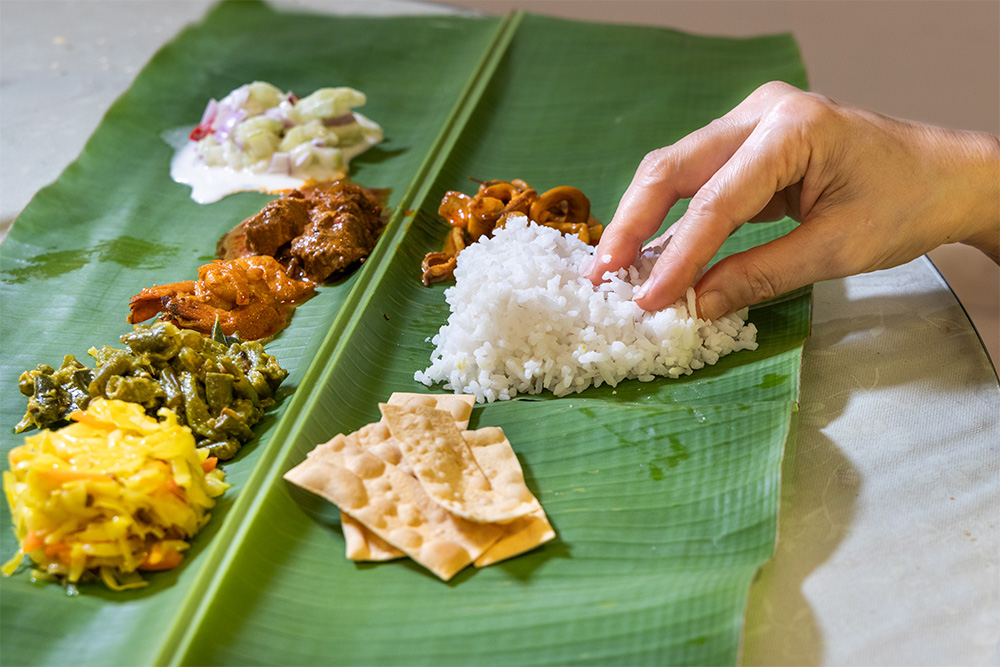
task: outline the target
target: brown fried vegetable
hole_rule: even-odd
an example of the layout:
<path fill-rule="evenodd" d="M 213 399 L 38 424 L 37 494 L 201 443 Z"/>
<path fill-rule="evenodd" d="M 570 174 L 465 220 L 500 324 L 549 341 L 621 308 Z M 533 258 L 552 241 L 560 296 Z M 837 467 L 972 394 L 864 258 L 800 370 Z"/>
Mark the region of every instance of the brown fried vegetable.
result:
<path fill-rule="evenodd" d="M 288 374 L 256 341 L 220 341 L 161 321 L 150 326 L 138 326 L 120 339 L 126 350 L 109 347 L 91 348 L 88 353 L 96 360 L 96 367 L 91 369 L 78 362 L 73 355 L 66 355 L 59 370 L 44 364 L 21 374 L 18 385 L 21 393 L 29 398 L 26 414 L 14 430 L 19 433 L 33 427 L 46 428 L 64 421 L 72 411 L 85 409 L 93 398 L 100 397 L 138 403 L 152 416 L 163 406 L 177 413 L 179 422 L 191 428 L 198 446 L 207 448 L 222 461 L 233 457 L 242 445 L 254 437 L 252 428 L 274 402 L 274 393 Z"/>
<path fill-rule="evenodd" d="M 529 211 L 529 217 L 537 222 L 542 224 L 554 222 L 567 223 L 587 223 L 590 216 L 590 201 L 578 189 L 568 186 L 559 186 L 545 192 L 532 202 Z"/>
<path fill-rule="evenodd" d="M 511 215 L 524 215 L 536 223 L 555 228 L 564 234 L 576 235 L 585 243 L 595 245 L 599 241 L 603 226 L 590 214 L 590 200 L 579 190 L 570 186 L 560 186 L 540 194 L 523 180 L 515 179 L 511 181 L 494 180 L 481 182 L 477 192 L 473 197 L 457 191 L 450 191 L 445 194 L 437 212 L 452 228 L 442 251 L 426 254 L 421 266 L 423 285 L 453 279 L 458 255 L 467 245 L 485 236 L 490 237 L 495 229 L 502 228 Z"/>

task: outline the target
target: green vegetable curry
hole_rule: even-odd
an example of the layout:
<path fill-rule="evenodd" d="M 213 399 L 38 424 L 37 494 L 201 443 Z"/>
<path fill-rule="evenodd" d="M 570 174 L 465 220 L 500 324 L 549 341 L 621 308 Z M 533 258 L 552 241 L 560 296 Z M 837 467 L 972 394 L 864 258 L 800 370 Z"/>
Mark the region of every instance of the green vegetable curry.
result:
<path fill-rule="evenodd" d="M 211 339 L 165 322 L 140 326 L 119 338 L 128 350 L 105 346 L 88 350 L 98 364 L 92 369 L 82 364 L 72 355 L 67 355 L 59 369 L 43 364 L 23 373 L 18 380 L 21 393 L 29 397 L 27 412 L 14 430 L 19 433 L 32 427 L 45 428 L 63 421 L 74 411 L 85 409 L 93 398 L 102 397 L 141 404 L 150 416 L 163 406 L 175 412 L 180 422 L 189 426 L 199 447 L 204 447 L 221 460 L 231 459 L 242 445 L 254 437 L 252 428 L 274 402 L 274 393 L 287 374 L 274 357 L 264 352 L 262 345 L 255 341 L 244 342 L 220 335 Z"/>

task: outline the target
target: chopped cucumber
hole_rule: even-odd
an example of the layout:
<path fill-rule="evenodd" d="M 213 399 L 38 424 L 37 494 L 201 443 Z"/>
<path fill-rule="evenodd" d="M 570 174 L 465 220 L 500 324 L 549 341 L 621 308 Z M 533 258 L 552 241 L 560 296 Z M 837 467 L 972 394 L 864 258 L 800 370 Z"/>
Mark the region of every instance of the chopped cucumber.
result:
<path fill-rule="evenodd" d="M 279 105 L 288 96 L 272 84 L 265 82 L 256 81 L 248 85 L 248 97 L 245 107 L 249 115 L 255 115 L 263 113 L 266 110 Z"/>
<path fill-rule="evenodd" d="M 296 102 L 294 106 L 297 114 L 303 121 L 330 119 L 344 115 L 354 107 L 364 105 L 366 101 L 365 95 L 359 91 L 345 87 L 322 88 Z"/>
<path fill-rule="evenodd" d="M 304 143 L 311 142 L 316 139 L 321 140 L 324 145 L 337 145 L 339 141 L 336 133 L 330 131 L 318 120 L 313 120 L 301 125 L 297 125 L 289 129 L 286 133 L 279 146 L 279 151 L 288 151 L 297 146 Z"/>
<path fill-rule="evenodd" d="M 321 88 L 306 97 L 298 99 L 267 82 L 255 81 L 233 90 L 219 103 L 212 102 L 202 123 L 207 133 L 197 142 L 197 153 L 206 165 L 227 167 L 234 170 L 269 171 L 276 173 L 293 172 L 297 170 L 342 170 L 346 168 L 346 161 L 342 150 L 361 144 L 373 145 L 382 139 L 382 128 L 364 117 L 361 122 L 349 116 L 351 109 L 366 103 L 366 96 L 359 91 L 346 87 Z"/>

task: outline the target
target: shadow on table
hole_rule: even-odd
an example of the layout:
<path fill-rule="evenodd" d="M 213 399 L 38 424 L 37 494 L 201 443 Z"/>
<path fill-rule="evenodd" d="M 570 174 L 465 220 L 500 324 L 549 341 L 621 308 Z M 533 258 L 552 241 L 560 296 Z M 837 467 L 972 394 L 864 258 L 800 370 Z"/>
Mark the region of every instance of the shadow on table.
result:
<path fill-rule="evenodd" d="M 844 345 L 843 332 L 837 327 L 814 326 L 804 352 L 800 409 L 795 440 L 787 448 L 782 469 L 781 507 L 779 514 L 779 538 L 774 558 L 761 568 L 751 587 L 748 603 L 742 659 L 743 665 L 814 665 L 822 663 L 823 638 L 814 613 L 803 593 L 806 579 L 833 554 L 849 529 L 861 483 L 860 474 L 834 442 L 824 435 L 824 428 L 842 413 L 851 394 L 847 381 L 826 377 L 823 363 L 812 363 L 817 356 L 831 354 L 831 347 Z M 816 299 L 845 301 L 847 297 L 842 280 L 817 286 Z"/>
<path fill-rule="evenodd" d="M 914 285 L 913 274 L 903 271 L 878 278 L 884 283 L 906 277 L 906 286 L 887 296 L 883 288 L 864 288 L 848 296 L 845 280 L 830 281 L 814 286 L 814 327 L 805 347 L 800 408 L 796 443 L 789 447 L 784 461 L 778 543 L 774 558 L 762 567 L 750 590 L 742 662 L 746 665 L 814 665 L 822 663 L 828 653 L 817 617 L 805 596 L 808 581 L 832 557 L 855 526 L 858 501 L 864 481 L 858 467 L 846 456 L 854 449 L 878 444 L 870 440 L 880 427 L 864 423 L 863 417 L 878 419 L 880 411 L 896 409 L 878 403 L 887 388 L 914 385 L 945 392 L 977 382 L 995 383 L 995 376 L 984 371 L 988 360 L 979 345 L 980 358 L 970 365 L 974 372 L 941 372 L 934 357 L 913 358 L 915 349 L 923 355 L 929 345 L 940 345 L 965 336 L 967 346 L 976 347 L 975 333 L 966 323 L 962 311 L 951 304 L 942 304 L 940 286 L 934 281 Z M 850 404 L 853 423 L 836 424 Z M 848 434 L 849 439 L 837 443 L 826 434 Z"/>

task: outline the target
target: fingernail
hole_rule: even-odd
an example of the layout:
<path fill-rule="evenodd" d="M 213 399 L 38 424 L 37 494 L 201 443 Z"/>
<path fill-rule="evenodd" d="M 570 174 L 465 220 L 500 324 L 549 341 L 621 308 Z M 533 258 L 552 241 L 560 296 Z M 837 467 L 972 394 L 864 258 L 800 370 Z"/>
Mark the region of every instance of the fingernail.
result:
<path fill-rule="evenodd" d="M 716 290 L 712 290 L 700 295 L 697 300 L 697 307 L 701 318 L 707 320 L 713 320 L 726 315 L 729 311 L 729 302 L 727 297 L 722 293 Z"/>

